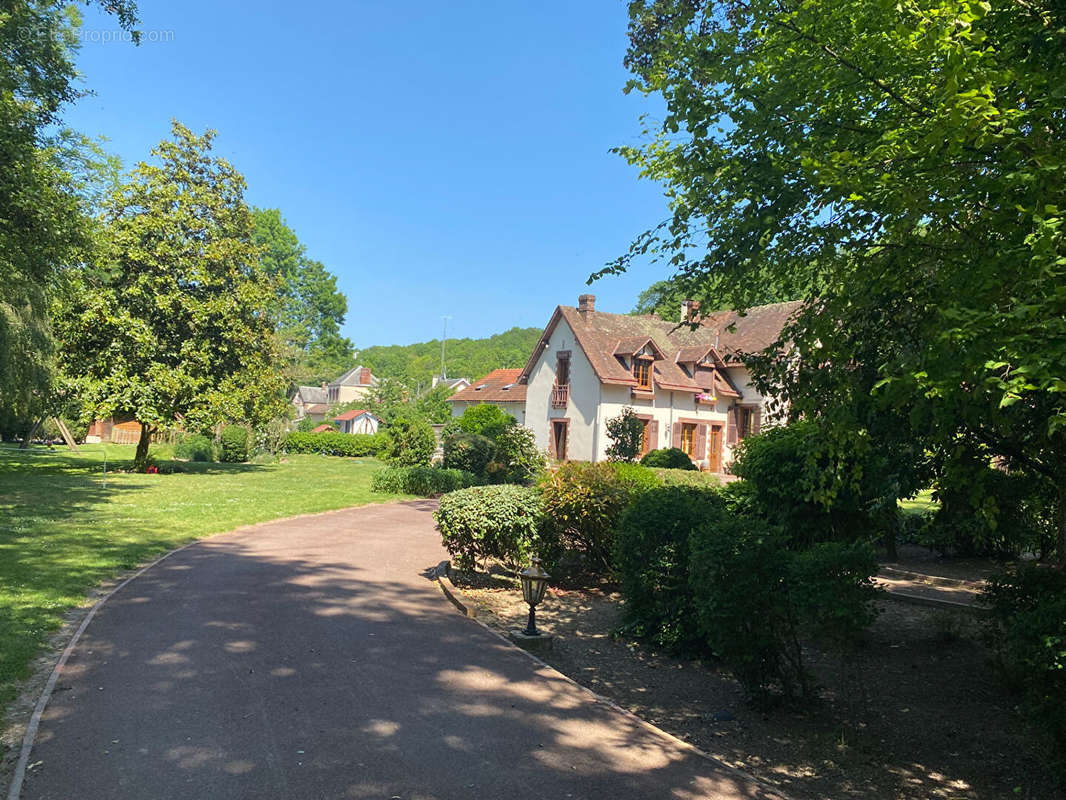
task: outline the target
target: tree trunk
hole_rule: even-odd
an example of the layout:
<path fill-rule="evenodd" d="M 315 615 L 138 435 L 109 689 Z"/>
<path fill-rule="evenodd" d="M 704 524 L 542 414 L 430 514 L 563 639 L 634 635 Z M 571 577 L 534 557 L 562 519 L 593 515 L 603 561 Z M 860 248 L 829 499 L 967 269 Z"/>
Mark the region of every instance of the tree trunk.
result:
<path fill-rule="evenodd" d="M 1059 500 L 1057 512 L 1058 533 L 1057 542 L 1057 551 L 1056 555 L 1057 561 L 1060 566 L 1066 567 L 1066 481 L 1059 484 Z"/>
<path fill-rule="evenodd" d="M 149 426 L 142 424 L 140 435 L 135 456 L 134 465 L 135 471 L 139 472 L 143 472 L 147 469 L 147 464 L 150 441 L 151 441 L 152 430 Z"/>

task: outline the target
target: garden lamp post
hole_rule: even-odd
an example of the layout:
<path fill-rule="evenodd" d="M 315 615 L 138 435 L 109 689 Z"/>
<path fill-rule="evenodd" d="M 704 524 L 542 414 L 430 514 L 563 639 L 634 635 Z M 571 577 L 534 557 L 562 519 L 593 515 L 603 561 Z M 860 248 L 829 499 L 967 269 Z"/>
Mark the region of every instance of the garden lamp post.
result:
<path fill-rule="evenodd" d="M 535 618 L 535 608 L 543 599 L 550 575 L 540 567 L 540 558 L 534 557 L 531 566 L 520 573 L 524 601 L 529 605 L 529 614 L 527 624 L 523 634 L 527 636 L 539 636 L 540 632 L 536 629 Z"/>

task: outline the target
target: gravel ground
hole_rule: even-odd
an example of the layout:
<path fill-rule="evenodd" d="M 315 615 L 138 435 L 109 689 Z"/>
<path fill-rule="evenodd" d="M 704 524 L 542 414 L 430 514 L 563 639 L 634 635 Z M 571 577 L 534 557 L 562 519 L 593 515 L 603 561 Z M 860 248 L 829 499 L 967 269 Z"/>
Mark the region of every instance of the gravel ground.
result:
<path fill-rule="evenodd" d="M 886 600 L 864 648 L 848 662 L 810 647 L 808 656 L 821 688 L 819 703 L 803 712 L 777 709 L 761 713 L 746 705 L 737 682 L 711 664 L 674 658 L 613 635 L 622 613 L 621 597 L 609 586 L 578 589 L 550 588 L 537 620 L 556 640 L 547 660 L 563 673 L 718 758 L 774 784 L 794 798 L 870 798 L 988 800 L 995 798 L 1066 799 L 1066 788 L 1044 769 L 1046 751 L 1028 735 L 1015 703 L 991 674 L 972 614 L 915 606 Z M 452 573 L 454 582 L 478 609 L 479 619 L 503 631 L 524 625 L 527 610 L 516 581 L 502 575 Z"/>

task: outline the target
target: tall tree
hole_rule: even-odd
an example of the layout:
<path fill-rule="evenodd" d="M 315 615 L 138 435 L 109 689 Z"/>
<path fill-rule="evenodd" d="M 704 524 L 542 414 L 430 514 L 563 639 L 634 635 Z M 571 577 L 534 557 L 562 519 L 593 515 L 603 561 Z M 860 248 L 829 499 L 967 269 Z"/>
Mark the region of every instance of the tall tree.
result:
<path fill-rule="evenodd" d="M 245 180 L 228 162 L 211 154 L 212 131 L 199 136 L 175 121 L 172 136 L 152 151 L 159 164 L 139 163 L 129 182 L 114 193 L 105 206 L 106 233 L 97 263 L 76 273 L 56 313 L 56 328 L 67 372 L 77 393 L 96 415 L 131 414 L 143 427 L 135 458 L 138 466 L 146 464 L 151 433 L 183 416 L 186 428 L 199 429 L 226 420 L 260 422 L 282 412 L 284 383 L 277 366 L 277 345 L 269 313 L 276 291 L 272 278 L 264 273 L 253 237 L 253 217 L 243 198 Z"/>
<path fill-rule="evenodd" d="M 73 162 L 78 159 L 73 136 L 54 133 L 62 106 L 77 97 L 73 56 L 77 42 L 75 31 L 80 19 L 72 6 L 66 2 L 43 0 L 10 0 L 0 11 L 0 415 L 23 414 L 41 403 L 51 380 L 52 339 L 47 314 L 48 294 L 63 267 L 85 260 L 92 238 Z M 116 16 L 121 27 L 131 32 L 136 24 L 136 6 L 127 0 L 104 0 L 98 5 Z"/>
<path fill-rule="evenodd" d="M 762 362 L 763 383 L 789 400 L 793 411 L 870 438 L 886 449 L 907 441 L 946 451 L 964 445 L 1004 459 L 1053 487 L 1060 497 L 1059 558 L 1066 560 L 1066 160 L 1062 77 L 1066 72 L 1066 7 L 1054 0 L 945 0 L 786 2 L 779 0 L 639 0 L 631 4 L 629 64 L 638 90 L 661 93 L 668 104 L 660 135 L 645 146 L 622 150 L 644 175 L 663 182 L 674 207 L 671 221 L 639 238 L 632 253 L 656 250 L 668 257 L 687 281 L 714 275 L 742 308 L 768 276 L 807 302 L 784 336 L 793 344 L 787 358 Z"/>
<path fill-rule="evenodd" d="M 326 380 L 334 377 L 352 366 L 354 351 L 351 341 L 339 334 L 347 312 L 347 298 L 337 289 L 336 278 L 321 262 L 308 258 L 305 247 L 284 220 L 279 209 L 257 209 L 253 210 L 256 242 L 263 249 L 262 264 L 266 272 L 277 279 L 279 288 L 278 302 L 272 312 L 285 350 L 288 375 L 294 383 Z"/>

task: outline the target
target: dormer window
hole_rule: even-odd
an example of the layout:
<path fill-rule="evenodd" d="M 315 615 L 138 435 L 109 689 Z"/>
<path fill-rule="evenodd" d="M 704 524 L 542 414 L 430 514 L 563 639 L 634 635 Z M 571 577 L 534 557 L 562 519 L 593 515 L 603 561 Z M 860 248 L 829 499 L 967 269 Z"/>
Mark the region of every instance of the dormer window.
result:
<path fill-rule="evenodd" d="M 636 380 L 638 389 L 651 390 L 652 356 L 642 356 L 634 357 L 633 366 L 633 374 Z"/>

